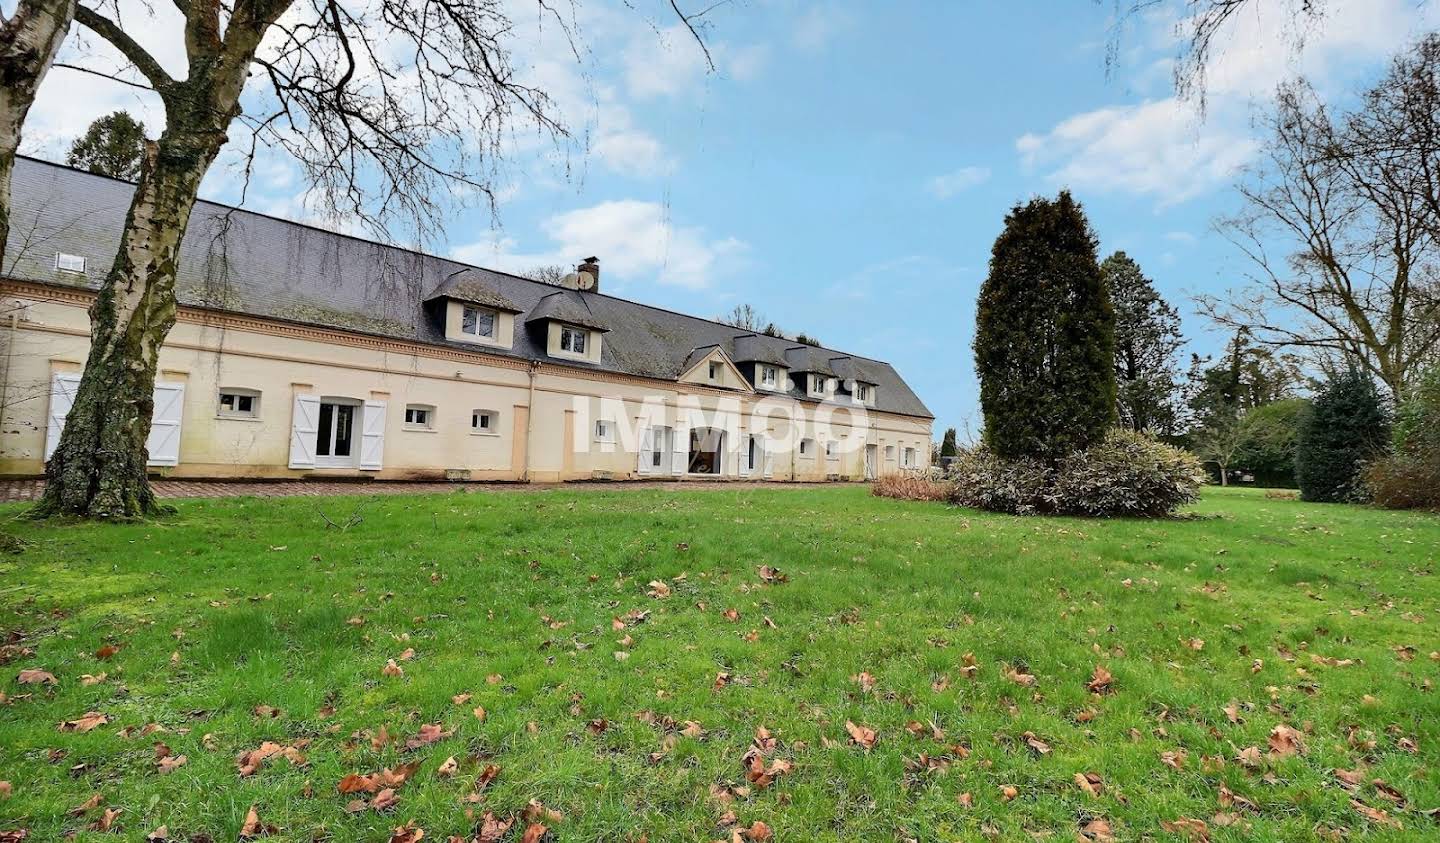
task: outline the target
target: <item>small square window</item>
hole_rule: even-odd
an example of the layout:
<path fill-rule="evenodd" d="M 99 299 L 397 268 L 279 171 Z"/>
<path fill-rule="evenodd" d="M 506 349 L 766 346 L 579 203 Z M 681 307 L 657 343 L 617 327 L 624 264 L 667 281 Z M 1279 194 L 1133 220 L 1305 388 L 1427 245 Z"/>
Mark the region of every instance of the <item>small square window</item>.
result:
<path fill-rule="evenodd" d="M 807 456 L 812 453 L 814 445 L 813 440 L 809 439 L 800 439 L 799 452 L 801 456 Z"/>
<path fill-rule="evenodd" d="M 870 389 L 869 385 L 863 384 L 856 384 L 854 394 L 856 400 L 861 403 L 867 403 L 870 399 Z"/>
<path fill-rule="evenodd" d="M 586 353 L 586 344 L 588 337 L 588 331 L 570 326 L 561 326 L 560 349 L 565 352 L 577 355 L 582 355 Z"/>
<path fill-rule="evenodd" d="M 614 426 L 611 420 L 595 420 L 594 431 L 594 435 L 595 441 L 605 443 L 614 442 Z"/>
<path fill-rule="evenodd" d="M 406 407 L 404 421 L 407 427 L 419 429 L 431 429 L 434 417 L 434 407 L 429 405 L 417 405 L 413 404 Z"/>
<path fill-rule="evenodd" d="M 83 256 L 65 253 L 61 252 L 57 252 L 55 258 L 55 269 L 58 271 L 79 274 L 85 274 L 87 267 L 87 259 Z"/>
<path fill-rule="evenodd" d="M 822 396 L 826 394 L 827 381 L 826 377 L 819 375 L 811 375 L 811 387 L 810 391 L 812 395 L 818 396 Z"/>
<path fill-rule="evenodd" d="M 777 386 L 778 376 L 778 372 L 775 366 L 762 365 L 760 381 L 762 386 L 773 387 Z"/>
<path fill-rule="evenodd" d="M 496 313 L 491 310 L 466 305 L 463 310 L 461 330 L 463 334 L 483 338 L 493 339 L 495 335 Z"/>
<path fill-rule="evenodd" d="M 826 441 L 825 451 L 827 459 L 835 459 L 838 455 L 837 445 L 838 443 L 834 441 Z"/>
<path fill-rule="evenodd" d="M 472 414 L 472 433 L 476 433 L 498 435 L 498 413 L 490 410 L 474 410 Z"/>
<path fill-rule="evenodd" d="M 253 390 L 227 388 L 220 390 L 218 398 L 218 415 L 226 417 L 245 418 L 253 418 L 258 417 L 259 393 Z"/>

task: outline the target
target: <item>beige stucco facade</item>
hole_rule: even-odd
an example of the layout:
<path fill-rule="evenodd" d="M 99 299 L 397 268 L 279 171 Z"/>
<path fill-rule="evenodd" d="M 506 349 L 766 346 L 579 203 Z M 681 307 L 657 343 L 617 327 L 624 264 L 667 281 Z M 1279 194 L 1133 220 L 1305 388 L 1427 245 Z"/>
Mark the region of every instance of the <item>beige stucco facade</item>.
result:
<path fill-rule="evenodd" d="M 721 430 L 718 478 L 793 480 L 856 479 L 901 470 L 908 452 L 916 470 L 929 466 L 931 419 L 885 413 L 862 407 L 808 402 L 752 390 L 723 355 L 714 386 L 708 380 L 708 358 L 696 366 L 705 376 L 666 382 L 569 366 L 563 357 L 535 362 L 474 350 L 419 343 L 239 315 L 183 308 L 161 352 L 158 379 L 175 398 L 170 462 L 153 468 L 166 476 L 230 478 L 341 476 L 543 481 L 687 477 L 689 432 L 702 426 Z M 88 292 L 21 282 L 2 283 L 3 393 L 0 397 L 0 476 L 42 475 L 48 438 L 57 434 L 55 383 L 81 373 L 88 349 Z M 316 434 L 305 416 L 321 405 L 354 407 L 356 443 L 353 464 L 327 468 L 305 441 Z M 222 413 L 218 395 L 228 388 L 255 396 L 253 419 Z M 406 407 L 430 409 L 425 424 L 407 424 Z M 648 459 L 657 444 L 672 451 L 665 459 Z M 515 330 L 509 316 L 500 322 L 502 337 Z M 473 419 L 477 411 L 490 416 L 482 430 Z M 811 444 L 804 455 L 795 446 L 802 438 Z M 586 349 L 599 358 L 600 341 Z"/>

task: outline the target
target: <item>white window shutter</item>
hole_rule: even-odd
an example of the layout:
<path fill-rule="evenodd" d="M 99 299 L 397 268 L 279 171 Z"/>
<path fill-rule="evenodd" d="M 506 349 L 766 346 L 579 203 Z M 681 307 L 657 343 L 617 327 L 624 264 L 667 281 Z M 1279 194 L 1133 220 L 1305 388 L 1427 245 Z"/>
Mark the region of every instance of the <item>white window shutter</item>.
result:
<path fill-rule="evenodd" d="M 672 475 L 684 475 L 688 469 L 690 433 L 688 428 L 677 424 L 673 429 L 672 436 Z"/>
<path fill-rule="evenodd" d="M 363 470 L 380 470 L 383 466 L 384 435 L 386 418 L 386 401 L 365 401 L 362 422 L 362 435 L 359 467 Z"/>
<path fill-rule="evenodd" d="M 58 374 L 53 376 L 49 405 L 45 455 L 47 462 L 58 446 L 67 416 L 74 403 L 74 399 L 80 382 L 80 375 Z"/>
<path fill-rule="evenodd" d="M 654 436 L 653 429 L 647 426 L 641 428 L 639 440 L 637 467 L 637 473 L 642 474 L 650 473 L 651 467 L 651 458 L 654 448 Z"/>
<path fill-rule="evenodd" d="M 314 468 L 317 436 L 320 400 L 318 396 L 308 395 L 296 395 L 294 399 L 292 418 L 292 432 L 289 463 L 289 468 Z"/>
<path fill-rule="evenodd" d="M 158 466 L 174 466 L 178 464 L 183 416 L 185 384 L 156 382 L 153 391 L 153 408 L 150 433 L 147 440 L 148 464 Z"/>
<path fill-rule="evenodd" d="M 769 438 L 768 436 L 762 435 L 760 439 L 763 469 L 763 474 L 764 478 L 769 479 L 773 477 L 773 456 Z"/>

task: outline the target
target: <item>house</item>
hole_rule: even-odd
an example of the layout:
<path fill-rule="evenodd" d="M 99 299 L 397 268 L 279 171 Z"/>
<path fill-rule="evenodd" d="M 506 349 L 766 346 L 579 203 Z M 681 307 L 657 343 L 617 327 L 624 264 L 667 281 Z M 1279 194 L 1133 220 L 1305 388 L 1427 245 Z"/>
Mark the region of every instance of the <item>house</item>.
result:
<path fill-rule="evenodd" d="M 520 480 L 539 481 L 693 477 L 789 480 L 858 479 L 928 466 L 932 416 L 902 378 L 884 362 L 755 333 L 604 294 L 599 260 L 587 260 L 556 286 L 212 203 L 199 202 L 186 234 L 177 286 L 180 311 L 160 355 L 148 456 L 154 472 L 167 476 L 220 478 L 371 477 L 385 479 Z M 1 286 L 0 475 L 39 476 L 59 437 L 88 352 L 88 305 L 111 263 L 132 191 L 130 184 L 23 157 L 14 168 L 11 236 Z"/>

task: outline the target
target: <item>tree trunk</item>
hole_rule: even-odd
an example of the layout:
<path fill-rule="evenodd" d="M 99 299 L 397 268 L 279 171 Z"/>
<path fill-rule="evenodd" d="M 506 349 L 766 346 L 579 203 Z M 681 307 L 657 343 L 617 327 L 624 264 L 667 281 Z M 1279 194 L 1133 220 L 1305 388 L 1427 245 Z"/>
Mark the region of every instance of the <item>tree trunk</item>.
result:
<path fill-rule="evenodd" d="M 1219 470 L 1220 479 L 1222 488 L 1228 486 L 1227 466 L 1217 463 Z"/>
<path fill-rule="evenodd" d="M 4 267 L 5 251 L 9 233 L 11 175 L 24 121 L 33 102 L 39 86 L 49 69 L 73 19 L 75 0 L 20 0 L 15 11 L 0 29 L 0 267 Z"/>
<path fill-rule="evenodd" d="M 47 486 L 34 516 L 72 515 L 106 519 L 131 519 L 161 512 L 146 477 L 147 441 L 150 430 L 158 352 L 176 317 L 175 285 L 179 250 L 202 178 L 219 150 L 225 136 L 206 133 L 175 140 L 169 128 L 159 144 L 147 142 L 138 183 L 115 262 L 90 310 L 92 334 L 89 358 L 57 448 L 47 465 Z"/>

